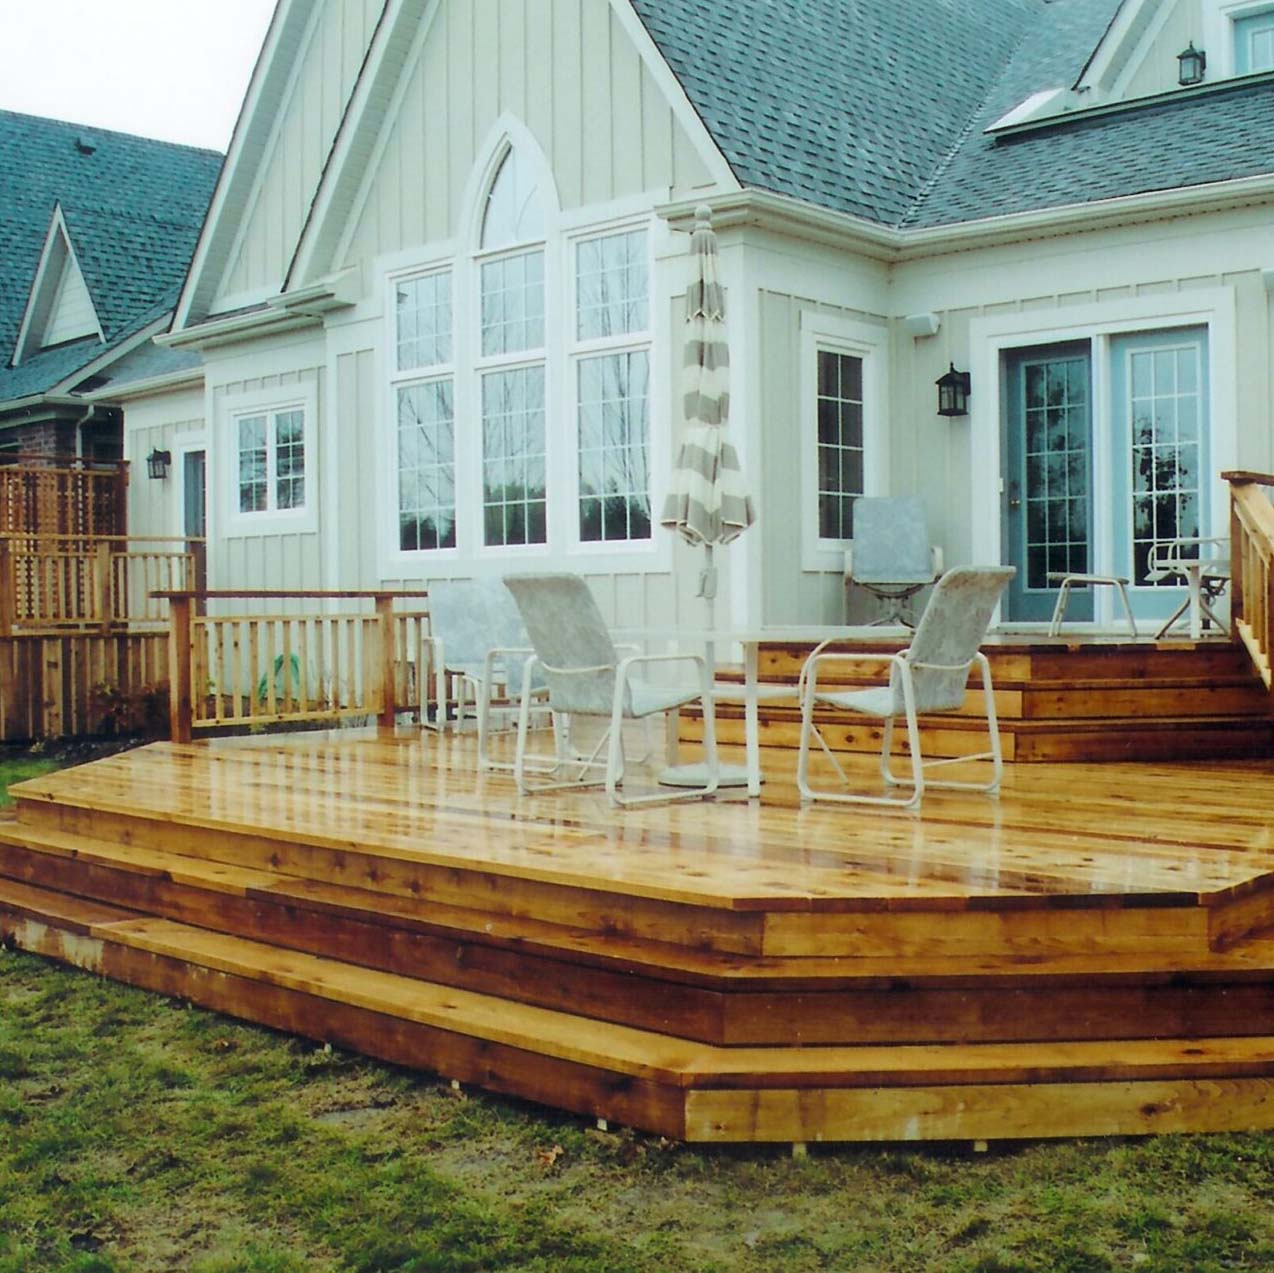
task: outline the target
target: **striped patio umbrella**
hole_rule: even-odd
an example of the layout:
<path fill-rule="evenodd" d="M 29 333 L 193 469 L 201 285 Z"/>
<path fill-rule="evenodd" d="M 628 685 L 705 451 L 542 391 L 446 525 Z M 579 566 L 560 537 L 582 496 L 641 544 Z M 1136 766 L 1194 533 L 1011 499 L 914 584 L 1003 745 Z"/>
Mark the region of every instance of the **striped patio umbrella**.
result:
<path fill-rule="evenodd" d="M 716 595 L 715 545 L 729 543 L 752 524 L 756 517 L 735 450 L 726 433 L 729 409 L 729 358 L 725 324 L 724 295 L 717 268 L 717 244 L 708 207 L 699 206 L 691 239 L 692 279 L 687 294 L 687 326 L 683 373 L 683 409 L 686 431 L 660 521 L 662 526 L 677 531 L 687 542 L 705 546 L 706 564 L 700 578 L 700 594 L 711 603 Z"/>

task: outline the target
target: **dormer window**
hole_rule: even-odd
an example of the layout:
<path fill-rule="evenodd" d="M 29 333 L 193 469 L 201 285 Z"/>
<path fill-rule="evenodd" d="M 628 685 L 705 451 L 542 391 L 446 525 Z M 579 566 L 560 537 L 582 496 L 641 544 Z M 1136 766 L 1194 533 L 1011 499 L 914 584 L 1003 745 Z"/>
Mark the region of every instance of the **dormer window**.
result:
<path fill-rule="evenodd" d="M 1234 53 L 1236 74 L 1242 75 L 1274 70 L 1274 7 L 1264 11 L 1249 15 L 1238 17 L 1234 20 Z"/>

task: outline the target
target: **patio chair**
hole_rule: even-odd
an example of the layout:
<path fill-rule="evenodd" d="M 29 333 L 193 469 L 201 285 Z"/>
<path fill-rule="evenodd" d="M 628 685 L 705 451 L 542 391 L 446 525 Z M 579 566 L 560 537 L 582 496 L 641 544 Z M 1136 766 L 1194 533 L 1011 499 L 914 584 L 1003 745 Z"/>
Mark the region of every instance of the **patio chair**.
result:
<path fill-rule="evenodd" d="M 1147 581 L 1153 584 L 1174 579 L 1187 586 L 1187 596 L 1156 633 L 1156 639 L 1161 638 L 1184 618 L 1202 628 L 1210 621 L 1224 632 L 1225 626 L 1212 607 L 1229 585 L 1231 576 L 1230 541 L 1227 537 L 1185 537 L 1153 543 L 1148 560 Z"/>
<path fill-rule="evenodd" d="M 989 662 L 979 649 L 999 598 L 1015 572 L 1015 567 L 964 567 L 951 570 L 940 579 L 927 604 L 909 648 L 895 654 L 825 652 L 826 641 L 812 652 L 802 670 L 800 681 L 802 720 L 798 766 L 798 786 L 802 800 L 822 800 L 918 809 L 926 786 L 995 792 L 1001 780 L 1003 763 Z M 877 796 L 809 785 L 809 754 L 811 739 L 815 737 L 846 787 L 850 781 L 812 719 L 817 705 L 863 714 L 884 721 L 880 768 L 887 787 L 911 787 L 909 796 Z M 981 674 L 990 749 L 977 755 L 925 761 L 922 757 L 917 719 L 919 714 L 956 711 L 963 705 L 970 670 L 976 662 Z M 871 689 L 835 690 L 820 686 L 820 672 L 833 666 L 856 667 L 868 662 L 889 664 L 889 685 Z M 925 781 L 925 769 L 987 758 L 993 762 L 992 779 L 986 783 Z M 893 725 L 896 718 L 905 718 L 911 762 L 910 776 L 895 776 L 890 765 Z"/>
<path fill-rule="evenodd" d="M 566 574 L 508 576 L 505 580 L 523 619 L 536 655 L 525 666 L 514 767 L 520 793 L 529 793 L 604 785 L 612 803 L 624 807 L 706 797 L 716 792 L 719 776 L 711 679 L 703 657 L 694 654 L 622 655 L 613 644 L 593 595 L 580 577 Z M 638 797 L 625 796 L 619 790 L 624 768 L 622 725 L 626 719 L 645 719 L 699 700 L 703 704 L 706 781 L 704 786 Z M 541 675 L 548 689 L 548 705 L 558 716 L 605 718 L 608 726 L 591 754 L 566 756 L 559 747 L 557 771 L 575 769 L 574 776 L 533 785 L 528 779 L 526 748 L 534 676 Z M 691 686 L 655 685 L 636 674 L 639 668 L 689 662 L 697 669 L 697 684 Z M 597 759 L 604 745 L 608 749 L 605 762 Z"/>
<path fill-rule="evenodd" d="M 500 579 L 471 579 L 437 582 L 429 590 L 430 637 L 435 673 L 435 719 L 438 730 L 446 729 L 448 701 L 445 682 L 449 675 L 456 679 L 457 697 L 454 726 L 459 731 L 467 719 L 477 719 L 478 767 L 484 770 L 512 770 L 512 763 L 493 761 L 487 753 L 494 701 L 512 686 L 522 687 L 522 666 L 534 653 L 516 605 Z M 541 697 L 544 692 L 541 682 L 536 688 Z"/>
<path fill-rule="evenodd" d="M 853 502 L 853 544 L 845 553 L 845 580 L 847 593 L 853 584 L 888 604 L 888 613 L 873 621 L 873 625 L 899 623 L 909 627 L 915 626 L 907 617 L 905 606 L 921 589 L 935 582 L 942 570 L 941 549 L 930 544 L 922 499 L 914 496 L 898 497 L 860 497 Z"/>

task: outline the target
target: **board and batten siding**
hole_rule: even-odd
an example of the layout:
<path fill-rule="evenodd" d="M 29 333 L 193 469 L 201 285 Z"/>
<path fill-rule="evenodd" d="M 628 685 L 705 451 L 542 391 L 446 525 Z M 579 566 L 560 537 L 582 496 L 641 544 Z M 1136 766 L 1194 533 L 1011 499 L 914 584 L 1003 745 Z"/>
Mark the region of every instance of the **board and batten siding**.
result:
<path fill-rule="evenodd" d="M 131 463 L 127 497 L 127 525 L 131 535 L 158 536 L 181 533 L 181 479 L 176 446 L 181 439 L 204 434 L 204 391 L 196 386 L 129 401 L 125 412 L 124 457 Z M 151 480 L 147 473 L 147 456 L 155 449 L 169 452 L 173 458 L 173 465 L 166 480 Z"/>
<path fill-rule="evenodd" d="M 330 571 L 325 569 L 322 551 L 323 496 L 324 490 L 323 439 L 325 400 L 323 371 L 316 368 L 276 375 L 255 377 L 215 384 L 211 394 L 213 427 L 210 434 L 208 478 L 209 528 L 217 543 L 209 555 L 209 588 L 318 590 L 329 586 Z M 317 518 L 312 529 L 285 532 L 269 526 L 260 533 L 227 532 L 224 523 L 229 503 L 234 497 L 236 476 L 232 466 L 233 442 L 228 426 L 229 412 L 234 410 L 236 397 L 277 390 L 282 400 L 293 387 L 313 392 L 316 410 L 306 427 L 306 501 L 316 501 Z"/>
<path fill-rule="evenodd" d="M 1192 41 L 1197 48 L 1204 48 L 1205 39 L 1201 0 L 1174 0 L 1151 33 L 1143 49 L 1138 49 L 1134 56 L 1140 58 L 1140 64 L 1132 72 L 1120 97 L 1129 100 L 1170 91 L 1178 86 L 1179 63 L 1177 55 Z M 1219 65 L 1218 50 L 1210 50 L 1213 78 Z"/>
<path fill-rule="evenodd" d="M 688 195 L 711 184 L 711 175 L 607 0 L 546 0 L 529 7 L 524 0 L 442 0 L 407 77 L 378 166 L 356 211 L 356 222 L 338 265 L 363 264 L 380 255 L 448 241 L 464 233 L 458 223 L 462 199 L 490 132 L 502 115 L 511 115 L 529 128 L 552 170 L 561 207 L 568 211 L 655 191 L 661 197 Z"/>
<path fill-rule="evenodd" d="M 385 0 L 324 0 L 316 5 L 297 71 L 266 148 L 261 171 L 212 308 L 215 313 L 227 299 L 279 291 L 373 32 Z"/>

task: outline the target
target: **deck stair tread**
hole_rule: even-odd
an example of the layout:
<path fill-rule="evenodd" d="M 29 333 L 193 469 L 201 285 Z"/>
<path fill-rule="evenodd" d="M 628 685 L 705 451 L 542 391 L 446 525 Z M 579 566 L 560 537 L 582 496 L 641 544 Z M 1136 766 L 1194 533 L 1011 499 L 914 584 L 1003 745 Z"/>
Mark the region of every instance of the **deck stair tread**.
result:
<path fill-rule="evenodd" d="M 1274 970 L 1274 932 L 1221 951 L 1202 948 L 1183 960 L 1182 954 L 1110 952 L 1090 955 L 1060 954 L 972 957 L 748 956 L 546 922 L 525 916 L 506 916 L 414 898 L 401 898 L 354 887 L 190 857 L 179 853 L 11 823 L 0 825 L 0 845 L 101 867 L 147 880 L 162 880 L 211 893 L 251 899 L 298 911 L 313 911 L 481 945 L 516 949 L 518 953 L 612 968 L 662 979 L 715 988 L 814 990 L 845 987 L 972 986 L 992 982 L 1005 988 L 1034 985 L 1046 979 L 1059 985 L 1150 981 L 1191 977 L 1223 979 L 1261 978 Z M 143 910 L 135 898 L 127 914 Z M 5 884 L 3 860 L 0 856 L 0 884 Z"/>
<path fill-rule="evenodd" d="M 727 878 L 704 868 L 713 837 L 706 834 L 702 846 L 684 836 L 662 847 L 654 836 L 636 860 L 599 837 L 586 837 L 587 853 L 574 840 L 556 854 L 548 837 L 523 856 L 508 847 L 482 861 L 482 874 L 552 884 L 562 888 L 645 897 L 676 904 L 743 913 L 968 908 L 970 881 L 981 908 L 1034 906 L 1047 896 L 1049 905 L 1104 906 L 1115 892 L 1124 893 L 1124 906 L 1221 903 L 1239 891 L 1274 887 L 1274 862 L 1256 879 L 1249 868 L 1238 885 L 1233 878 L 1234 855 L 1251 856 L 1252 842 L 1239 826 L 1230 845 L 1222 836 L 1207 859 L 1185 862 L 1173 849 L 1199 828 L 1163 820 L 1163 843 L 1117 836 L 1120 855 L 1141 859 L 1140 882 L 1124 885 L 1120 863 L 1104 861 L 1091 843 L 1039 820 L 1022 824 L 1030 833 L 1029 847 L 1001 848 L 998 835 L 953 815 L 945 827 L 939 812 L 924 871 L 917 874 L 910 824 L 860 813 L 809 811 L 810 823 L 826 822 L 830 847 L 813 853 L 773 843 L 755 857 L 729 856 Z M 411 869 L 438 866 L 476 870 L 472 854 L 440 853 L 387 831 L 387 841 L 357 843 L 294 824 L 270 834 L 282 842 L 262 880 L 289 874 L 319 878 L 302 850 L 316 844 L 339 852 L 340 880 L 392 896 L 421 897 Z M 44 835 L 49 845 L 90 845 L 96 838 L 44 827 L 39 814 L 64 807 L 122 812 L 122 806 L 80 785 L 32 806 L 31 818 L 0 828 L 0 837 Z M 218 853 L 224 865 L 235 865 L 236 826 L 201 817 L 179 817 L 133 805 L 131 824 L 137 832 L 149 823 L 174 842 L 183 842 L 183 826 L 222 831 L 208 846 L 185 843 L 193 851 Z M 855 850 L 851 836 L 858 829 L 871 835 L 870 849 Z M 254 844 L 242 851 L 253 860 L 246 869 L 267 865 Z M 983 870 L 990 849 L 995 870 Z M 151 847 L 135 836 L 129 842 L 140 848 Z"/>
<path fill-rule="evenodd" d="M 225 974 L 560 1060 L 681 1087 L 713 1088 L 858 1087 L 889 1085 L 1059 1083 L 1274 1075 L 1274 1036 L 1027 1044 L 772 1046 L 724 1047 L 695 1043 L 641 1030 L 359 967 L 162 919 L 111 917 L 89 924 L 89 935 L 101 943 L 131 948 L 195 969 Z M 52 925 L 67 903 L 46 890 L 23 889 L 26 913 L 39 904 Z M 8 908 L 8 885 L 0 896 L 0 915 Z M 192 997 L 197 997 L 198 978 L 193 978 Z"/>

